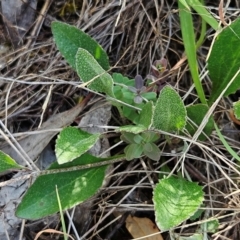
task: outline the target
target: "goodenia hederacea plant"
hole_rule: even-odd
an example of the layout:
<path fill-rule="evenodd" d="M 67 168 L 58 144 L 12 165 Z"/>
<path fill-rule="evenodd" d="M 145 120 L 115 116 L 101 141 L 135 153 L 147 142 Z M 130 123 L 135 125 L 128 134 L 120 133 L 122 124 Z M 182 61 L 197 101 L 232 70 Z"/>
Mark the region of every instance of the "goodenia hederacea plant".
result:
<path fill-rule="evenodd" d="M 209 101 L 209 105 L 213 103 L 223 91 L 239 69 L 240 63 L 240 18 L 233 22 L 233 23 L 222 30 L 217 36 L 212 47 L 210 55 L 208 61 L 208 66 L 210 78 L 213 84 L 212 90 Z M 240 76 L 239 74 L 225 92 L 223 96 L 228 96 L 228 95 L 236 92 L 240 87 Z"/>
<path fill-rule="evenodd" d="M 142 108 L 144 107 L 146 102 L 151 101 L 155 102 L 157 96 L 155 92 L 147 92 L 145 87 L 142 85 L 144 85 L 144 81 L 140 75 L 137 75 L 134 80 L 130 79 L 129 79 L 118 73 L 115 73 L 111 76 L 113 77 L 114 85 L 114 93 L 116 98 L 121 101 L 128 104 L 141 109 Z M 125 117 L 131 121 L 136 124 L 138 124 L 140 115 L 139 114 L 136 110 L 130 107 L 123 104 L 118 104 L 117 106 L 119 111 L 121 115 Z"/>
<path fill-rule="evenodd" d="M 88 83 L 89 83 L 89 88 L 98 92 L 102 92 L 107 94 L 108 96 L 116 98 L 113 92 L 113 80 L 110 74 L 105 71 L 88 51 L 82 48 L 79 48 L 76 54 L 76 69 L 79 76 L 83 82 Z"/>
<path fill-rule="evenodd" d="M 30 219 L 38 219 L 55 213 L 59 211 L 58 201 L 56 195 L 56 185 L 58 190 L 61 201 L 62 209 L 65 210 L 74 206 L 86 200 L 95 194 L 102 185 L 104 180 L 106 170 L 109 165 L 102 166 L 95 168 L 77 170 L 62 172 L 56 171 L 58 170 L 70 168 L 75 166 L 77 167 L 88 164 L 95 163 L 106 160 L 113 159 L 111 158 L 101 159 L 86 153 L 80 157 L 71 162 L 63 164 L 53 163 L 48 170 L 55 170 L 55 173 L 43 175 L 39 176 L 24 196 L 16 211 L 16 215 L 21 218 Z"/>
<path fill-rule="evenodd" d="M 91 134 L 80 129 L 73 127 L 67 127 L 60 132 L 56 141 L 56 148 L 55 150 L 58 163 L 61 164 L 69 162 L 80 156 L 84 153 L 88 151 L 96 142 L 99 138 L 101 134 Z"/>
<path fill-rule="evenodd" d="M 125 147 L 124 152 L 126 155 L 126 160 L 131 160 L 135 158 L 139 158 L 142 154 L 148 157 L 153 160 L 159 160 L 160 158 L 160 154 L 161 154 L 160 150 L 154 142 L 158 140 L 159 138 L 159 134 L 155 132 L 151 131 L 145 131 L 138 134 L 136 134 L 129 132 L 122 132 L 121 140 L 129 144 Z"/>
<path fill-rule="evenodd" d="M 19 165 L 8 155 L 1 151 L 0 152 L 0 172 L 3 172 L 8 170 L 19 169 L 23 169 L 24 167 L 20 165 Z"/>
<path fill-rule="evenodd" d="M 187 114 L 186 113 L 186 109 L 182 100 L 178 94 L 172 87 L 168 86 L 167 86 L 162 89 L 162 90 L 156 103 L 153 116 L 153 122 L 152 127 L 156 129 L 168 132 L 177 132 L 181 130 L 185 127 Z"/>
<path fill-rule="evenodd" d="M 190 182 L 182 178 L 176 178 L 172 176 L 171 177 L 160 180 L 156 186 L 153 193 L 153 199 L 155 212 L 156 222 L 161 231 L 165 231 L 170 229 L 178 225 L 189 218 L 195 213 L 202 203 L 204 198 L 203 195 L 202 187 L 197 184 L 193 182 Z"/>
<path fill-rule="evenodd" d="M 82 48 L 86 50 L 91 54 L 104 70 L 109 70 L 110 66 L 109 65 L 108 55 L 107 54 L 99 44 L 92 38 L 87 34 L 74 26 L 69 25 L 65 23 L 59 22 L 53 22 L 51 25 L 52 32 L 54 37 L 54 40 L 59 50 L 63 56 L 73 69 L 76 69 L 75 58 L 77 52 L 79 48 Z"/>
<path fill-rule="evenodd" d="M 137 134 L 142 132 L 150 128 L 152 124 L 154 107 L 152 101 L 148 101 L 143 107 L 139 115 L 139 119 L 137 125 L 127 125 L 120 127 L 115 131 L 119 132 L 123 132 L 123 131 L 132 133 Z"/>

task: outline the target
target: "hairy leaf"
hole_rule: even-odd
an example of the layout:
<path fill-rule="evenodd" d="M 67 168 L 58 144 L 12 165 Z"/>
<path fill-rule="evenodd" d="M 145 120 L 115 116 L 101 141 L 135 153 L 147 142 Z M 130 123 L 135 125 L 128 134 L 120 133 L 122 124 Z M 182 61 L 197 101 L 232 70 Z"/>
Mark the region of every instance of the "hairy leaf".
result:
<path fill-rule="evenodd" d="M 166 178 L 160 181 L 157 185 L 154 190 L 154 194 L 153 198 L 156 220 L 158 226 L 163 232 L 178 225 L 182 222 L 186 220 L 196 212 L 203 200 L 203 194 L 202 187 L 193 182 L 190 182 L 182 178 L 177 178 L 173 177 Z"/>
<path fill-rule="evenodd" d="M 168 132 L 175 132 L 183 129 L 186 123 L 186 110 L 182 100 L 178 94 L 172 87 L 168 86 L 167 86 L 162 89 L 162 90 L 156 104 L 153 116 L 153 126 L 154 128 Z"/>
<path fill-rule="evenodd" d="M 113 91 L 113 80 L 110 74 L 105 71 L 94 58 L 87 50 L 80 48 L 79 48 L 76 55 L 76 66 L 77 72 L 82 81 L 86 83 L 90 81 L 89 86 L 89 88 L 98 92 L 102 92 L 107 94 L 107 95 L 111 97 L 115 97 Z"/>
<path fill-rule="evenodd" d="M 110 68 L 109 63 L 108 57 L 106 53 L 100 45 L 92 38 L 90 36 L 74 26 L 69 25 L 65 23 L 59 22 L 53 22 L 51 26 L 51 27 L 55 42 L 59 50 L 66 60 L 71 66 L 74 70 L 75 68 L 76 70 L 75 57 L 79 47 L 85 49 L 93 56 L 103 69 L 107 70 Z"/>
<path fill-rule="evenodd" d="M 91 148 L 96 142 L 99 138 L 101 134 L 91 134 L 80 129 L 72 127 L 68 127 L 64 129 L 63 129 L 58 136 L 56 143 L 56 155 L 58 163 L 61 164 L 68 162 L 69 162 L 80 156 Z"/>

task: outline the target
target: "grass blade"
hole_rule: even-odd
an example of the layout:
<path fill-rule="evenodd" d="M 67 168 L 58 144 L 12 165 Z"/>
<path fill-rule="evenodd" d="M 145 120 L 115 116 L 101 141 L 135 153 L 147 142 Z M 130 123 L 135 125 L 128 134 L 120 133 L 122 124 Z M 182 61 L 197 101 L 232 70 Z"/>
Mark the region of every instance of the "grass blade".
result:
<path fill-rule="evenodd" d="M 180 20 L 182 36 L 185 50 L 189 65 L 190 70 L 195 86 L 196 90 L 201 102 L 205 104 L 207 103 L 204 92 L 202 87 L 201 82 L 199 77 L 197 60 L 196 55 L 196 50 L 195 39 L 193 23 L 192 16 L 191 12 L 187 9 L 184 6 L 179 0 L 178 2 L 179 8 Z"/>
<path fill-rule="evenodd" d="M 187 4 L 195 10 L 203 19 L 205 21 L 215 30 L 219 30 L 220 28 L 219 24 L 215 19 L 206 9 L 206 8 L 200 1 L 196 0 L 186 0 Z"/>

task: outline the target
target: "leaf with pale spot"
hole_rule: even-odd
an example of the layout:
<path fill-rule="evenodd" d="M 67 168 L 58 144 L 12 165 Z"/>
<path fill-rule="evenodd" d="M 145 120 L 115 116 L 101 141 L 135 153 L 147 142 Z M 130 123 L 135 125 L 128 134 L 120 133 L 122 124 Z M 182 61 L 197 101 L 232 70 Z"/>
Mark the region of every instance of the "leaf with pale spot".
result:
<path fill-rule="evenodd" d="M 65 210 L 71 208 L 80 203 L 88 199 L 95 194 L 102 185 L 104 180 L 106 170 L 108 166 L 101 166 L 101 167 L 54 173 L 40 176 L 35 180 L 33 184 L 28 190 L 17 209 L 16 214 L 19 218 L 30 219 L 37 219 L 45 217 L 55 213 L 59 211 L 59 208 L 56 193 L 56 186 L 58 187 L 59 197 L 60 195 L 62 209 Z M 112 157 L 104 159 L 95 157 L 86 153 L 80 157 L 71 162 L 63 164 L 53 163 L 49 169 L 50 170 L 57 169 L 61 170 L 76 166 L 90 164 L 112 159 Z"/>
<path fill-rule="evenodd" d="M 80 129 L 72 127 L 68 127 L 64 129 L 63 129 L 58 136 L 56 143 L 56 150 L 55 150 L 58 163 L 61 164 L 69 162 L 80 156 L 91 148 L 96 142 L 99 138 L 101 134 L 91 134 Z"/>
<path fill-rule="evenodd" d="M 153 194 L 153 198 L 156 220 L 156 222 L 161 231 L 165 231 L 177 226 L 181 223 L 186 220 L 195 213 L 203 201 L 203 194 L 202 187 L 197 184 L 193 182 L 190 182 L 182 178 L 178 178 L 171 176 L 171 177 L 160 180 L 154 190 Z"/>

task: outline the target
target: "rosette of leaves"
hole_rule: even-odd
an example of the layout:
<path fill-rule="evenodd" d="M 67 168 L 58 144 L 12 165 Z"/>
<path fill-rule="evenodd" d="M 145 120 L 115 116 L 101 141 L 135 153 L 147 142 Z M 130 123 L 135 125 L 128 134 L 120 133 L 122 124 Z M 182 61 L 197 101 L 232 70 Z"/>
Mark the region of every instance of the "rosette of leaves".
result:
<path fill-rule="evenodd" d="M 151 101 L 155 102 L 156 100 L 156 93 L 154 92 L 147 92 L 147 88 L 144 85 L 144 81 L 142 77 L 143 76 L 138 75 L 133 79 L 129 79 L 118 73 L 115 73 L 112 75 L 115 86 L 114 84 L 114 89 L 113 89 L 115 97 L 119 100 L 130 105 L 135 106 L 141 109 L 143 109 L 142 108 L 146 102 Z M 130 107 L 123 105 L 122 104 L 120 112 L 122 113 L 124 117 L 130 120 L 134 123 L 138 123 L 139 115 L 138 111 Z"/>
<path fill-rule="evenodd" d="M 153 142 L 155 142 L 160 138 L 159 134 L 152 131 L 147 131 L 137 134 L 136 134 L 128 132 L 122 132 L 121 139 L 122 140 L 129 144 L 125 147 L 124 151 L 127 160 L 131 160 L 135 158 L 139 158 L 142 154 L 148 157 L 153 160 L 157 160 L 156 161 L 160 159 L 160 154 L 161 154 L 160 150 L 156 144 Z"/>

